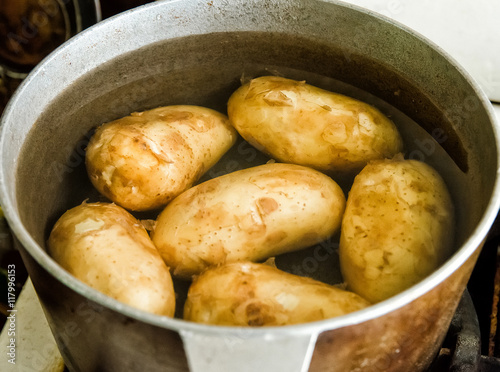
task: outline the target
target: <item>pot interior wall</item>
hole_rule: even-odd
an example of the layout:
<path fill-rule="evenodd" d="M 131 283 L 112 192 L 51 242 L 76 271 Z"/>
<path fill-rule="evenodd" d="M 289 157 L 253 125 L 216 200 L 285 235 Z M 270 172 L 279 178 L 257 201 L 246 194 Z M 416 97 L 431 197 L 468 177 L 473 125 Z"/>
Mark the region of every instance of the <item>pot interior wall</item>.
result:
<path fill-rule="evenodd" d="M 443 100 L 455 103 L 451 105 L 442 102 L 432 86 L 422 87 L 414 73 L 395 70 L 390 61 L 382 61 L 336 47 L 335 42 L 328 44 L 301 36 L 282 33 L 237 32 L 197 35 L 167 40 L 147 46 L 108 62 L 71 85 L 47 107 L 33 127 L 24 146 L 17 171 L 17 195 L 20 213 L 24 224 L 33 237 L 43 247 L 54 222 L 63 212 L 85 200 L 102 200 L 93 189 L 86 176 L 84 161 L 85 146 L 93 128 L 100 124 L 134 112 L 170 104 L 196 104 L 225 112 L 228 97 L 245 79 L 259 75 L 277 74 L 357 97 L 375 105 L 392 117 L 402 132 L 406 143 L 406 154 L 429 162 L 438 168 L 452 190 L 458 214 L 457 247 L 472 233 L 488 203 L 493 188 L 496 165 L 496 147 L 488 115 L 465 79 L 456 73 L 457 80 L 449 82 L 450 94 L 456 98 Z M 213 169 L 206 177 L 266 162 L 267 158 L 242 141 L 225 158 L 218 168 Z M 340 282 L 339 273 L 328 270 L 321 279 L 331 282 Z M 439 67 L 437 63 L 436 82 L 441 82 Z M 154 213 L 138 217 L 154 217 Z M 431 140 L 430 132 L 439 142 Z M 337 260 L 334 253 L 328 259 Z M 292 261 L 298 257 L 290 255 Z"/>

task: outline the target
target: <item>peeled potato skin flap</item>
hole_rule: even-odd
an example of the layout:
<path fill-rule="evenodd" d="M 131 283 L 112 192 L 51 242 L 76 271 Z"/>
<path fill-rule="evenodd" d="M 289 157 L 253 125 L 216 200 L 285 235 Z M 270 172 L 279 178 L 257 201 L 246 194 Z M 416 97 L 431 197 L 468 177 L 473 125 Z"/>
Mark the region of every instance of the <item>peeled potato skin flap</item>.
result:
<path fill-rule="evenodd" d="M 131 211 L 144 211 L 163 207 L 176 196 L 188 188 L 221 158 L 224 153 L 235 143 L 237 135 L 225 115 L 207 108 L 195 106 L 181 105 L 163 107 L 136 113 L 99 126 L 92 137 L 86 151 L 86 164 L 89 177 L 96 189 L 112 201 Z"/>
<path fill-rule="evenodd" d="M 243 262 L 237 262 L 208 270 L 195 279 L 189 290 L 184 310 L 184 319 L 191 321 L 208 324 L 232 326 L 278 326 L 302 323 L 326 319 L 363 309 L 370 305 L 367 301 L 355 294 L 327 284 L 308 278 L 290 274 L 273 267 L 262 264 Z"/>
<path fill-rule="evenodd" d="M 242 170 L 209 180 L 186 191 L 171 202 L 158 217 L 152 239 L 174 276 L 187 279 L 209 267 L 227 262 L 244 260 L 257 261 L 283 253 L 305 248 L 326 239 L 338 231 L 345 206 L 345 197 L 340 187 L 329 177 L 313 169 L 297 165 L 272 163 Z"/>
<path fill-rule="evenodd" d="M 84 203 L 63 214 L 53 227 L 48 242 L 48 250 L 53 259 L 71 274 L 91 287 L 117 300 L 142 310 L 156 314 L 173 317 L 175 309 L 175 296 L 172 279 L 168 268 L 161 258 L 143 226 L 123 208 L 111 203 Z"/>
<path fill-rule="evenodd" d="M 234 92 L 228 102 L 228 115 L 231 122 L 243 138 L 256 147 L 279 161 L 309 166 L 318 170 L 331 173 L 351 174 L 360 170 L 369 160 L 389 158 L 402 151 L 402 140 L 396 127 L 389 119 L 376 108 L 365 103 L 347 96 L 327 91 L 302 82 L 275 76 L 263 76 L 252 80 Z"/>
<path fill-rule="evenodd" d="M 341 270 L 349 289 L 372 302 L 382 301 L 405 290 L 429 275 L 441 265 L 451 254 L 455 225 L 454 208 L 450 195 L 442 178 L 432 167 L 420 161 L 398 158 L 393 160 L 375 161 L 368 164 L 356 178 L 348 196 L 346 208 L 342 223 L 339 251 Z"/>

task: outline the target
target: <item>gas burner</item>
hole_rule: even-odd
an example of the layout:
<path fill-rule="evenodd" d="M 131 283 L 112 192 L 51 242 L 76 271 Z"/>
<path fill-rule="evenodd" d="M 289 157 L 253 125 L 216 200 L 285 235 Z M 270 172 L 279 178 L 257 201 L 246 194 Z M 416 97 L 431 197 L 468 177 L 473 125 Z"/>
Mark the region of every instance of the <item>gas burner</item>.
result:
<path fill-rule="evenodd" d="M 499 327 L 500 307 L 499 299 L 500 293 L 500 225 L 498 220 L 490 233 L 489 238 L 484 246 L 468 285 L 468 289 L 464 293 L 451 323 L 448 333 L 437 357 L 428 372 L 496 372 L 500 371 L 500 331 Z"/>

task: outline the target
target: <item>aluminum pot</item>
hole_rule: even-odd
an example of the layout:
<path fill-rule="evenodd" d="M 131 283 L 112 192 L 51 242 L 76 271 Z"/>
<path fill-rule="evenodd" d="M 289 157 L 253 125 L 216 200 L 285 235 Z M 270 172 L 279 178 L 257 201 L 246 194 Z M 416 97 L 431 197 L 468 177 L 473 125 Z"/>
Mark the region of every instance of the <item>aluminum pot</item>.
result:
<path fill-rule="evenodd" d="M 0 201 L 19 244 L 19 248 L 67 366 L 72 371 L 376 371 L 423 371 L 428 367 L 439 348 L 499 206 L 499 136 L 489 102 L 462 68 L 427 40 L 400 25 L 368 11 L 342 3 L 313 0 L 160 1 L 120 14 L 79 34 L 50 55 L 26 79 L 9 104 L 2 119 L 0 146 Z M 251 328 L 206 326 L 150 314 L 117 302 L 92 289 L 62 270 L 46 253 L 45 244 L 51 226 L 64 210 L 95 196 L 84 172 L 84 149 L 92 127 L 136 110 L 177 103 L 198 104 L 224 111 L 228 96 L 239 86 L 241 76 L 280 74 L 355 95 L 378 105 L 398 123 L 418 123 L 417 127 L 404 134 L 407 143 L 412 142 L 408 156 L 427 159 L 437 167 L 449 184 L 457 209 L 456 252 L 445 264 L 420 283 L 398 295 L 359 312 L 319 322 L 283 327 Z M 290 259 L 313 276 L 336 275 L 334 246 L 328 245 Z M 211 176 L 258 160 L 260 155 L 242 142 L 233 150 L 239 159 L 209 172 Z M 181 282 L 176 291 L 183 293 Z"/>

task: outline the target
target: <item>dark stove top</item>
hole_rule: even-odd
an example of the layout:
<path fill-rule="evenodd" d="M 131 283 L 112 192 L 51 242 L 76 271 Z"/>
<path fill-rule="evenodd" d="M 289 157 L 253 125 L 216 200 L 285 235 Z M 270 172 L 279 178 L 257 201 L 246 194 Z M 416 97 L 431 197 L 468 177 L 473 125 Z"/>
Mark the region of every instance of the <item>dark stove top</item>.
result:
<path fill-rule="evenodd" d="M 462 372 L 500 372 L 500 305 L 499 301 L 500 293 L 500 224 L 496 223 L 491 231 L 482 251 L 470 280 L 456 312 L 445 340 L 439 353 L 430 369 L 430 372 L 441 372 L 445 371 Z"/>

